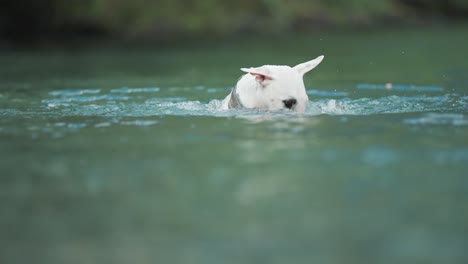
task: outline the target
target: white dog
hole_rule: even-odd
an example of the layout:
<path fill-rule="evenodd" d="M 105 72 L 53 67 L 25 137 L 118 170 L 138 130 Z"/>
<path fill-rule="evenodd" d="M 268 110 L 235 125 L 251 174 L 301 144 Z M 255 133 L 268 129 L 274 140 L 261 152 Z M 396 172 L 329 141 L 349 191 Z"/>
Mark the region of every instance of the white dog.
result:
<path fill-rule="evenodd" d="M 242 68 L 241 70 L 247 73 L 241 77 L 232 91 L 222 102 L 222 109 L 241 108 L 253 108 L 269 110 L 289 109 L 298 112 L 304 113 L 308 99 L 303 80 L 303 75 L 313 69 L 323 60 L 324 56 L 320 56 L 315 59 L 298 65 L 294 67 L 270 65 L 266 65 L 256 68 Z"/>

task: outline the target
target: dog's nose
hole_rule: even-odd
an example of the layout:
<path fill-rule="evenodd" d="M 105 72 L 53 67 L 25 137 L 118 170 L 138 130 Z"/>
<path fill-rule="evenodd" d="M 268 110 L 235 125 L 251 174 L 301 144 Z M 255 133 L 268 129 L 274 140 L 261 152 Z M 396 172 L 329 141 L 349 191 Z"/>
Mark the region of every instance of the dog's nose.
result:
<path fill-rule="evenodd" d="M 286 99 L 288 100 L 283 100 L 283 104 L 284 104 L 286 108 L 290 109 L 294 107 L 297 103 L 297 100 L 295 99 Z"/>

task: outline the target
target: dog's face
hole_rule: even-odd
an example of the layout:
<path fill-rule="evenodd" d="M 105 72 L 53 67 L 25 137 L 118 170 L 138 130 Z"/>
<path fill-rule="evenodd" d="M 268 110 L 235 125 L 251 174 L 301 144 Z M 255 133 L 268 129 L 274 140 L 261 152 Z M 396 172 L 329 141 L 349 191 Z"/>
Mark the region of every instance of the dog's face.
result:
<path fill-rule="evenodd" d="M 317 66 L 322 60 L 324 56 L 319 56 L 318 58 L 298 65 L 294 67 L 284 66 L 267 65 L 256 68 L 242 68 L 241 70 L 247 73 L 239 81 L 236 88 L 241 101 L 247 108 L 255 108 L 271 110 L 289 109 L 298 112 L 304 112 L 307 104 L 308 100 L 303 80 L 303 75 Z"/>

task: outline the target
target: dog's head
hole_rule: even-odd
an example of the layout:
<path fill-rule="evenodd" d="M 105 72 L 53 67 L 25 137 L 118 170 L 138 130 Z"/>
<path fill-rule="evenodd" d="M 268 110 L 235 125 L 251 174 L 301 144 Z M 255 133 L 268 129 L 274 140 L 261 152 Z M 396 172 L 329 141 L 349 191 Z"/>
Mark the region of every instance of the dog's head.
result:
<path fill-rule="evenodd" d="M 241 101 L 243 105 L 249 108 L 256 108 L 270 110 L 288 109 L 299 112 L 304 112 L 307 104 L 308 100 L 303 80 L 303 75 L 313 69 L 323 60 L 324 56 L 320 56 L 315 59 L 298 65 L 293 67 L 287 66 L 283 66 L 267 65 L 255 68 L 242 68 L 241 70 L 247 73 L 239 81 L 236 88 Z"/>

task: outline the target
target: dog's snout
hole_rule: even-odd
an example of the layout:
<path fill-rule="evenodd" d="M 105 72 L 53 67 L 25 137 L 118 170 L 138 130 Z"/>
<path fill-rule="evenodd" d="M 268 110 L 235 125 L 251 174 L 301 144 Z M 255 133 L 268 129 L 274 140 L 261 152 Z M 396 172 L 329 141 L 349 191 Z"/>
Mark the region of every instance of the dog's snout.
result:
<path fill-rule="evenodd" d="M 283 103 L 286 108 L 291 109 L 297 104 L 297 100 L 295 99 L 286 99 L 288 100 L 283 100 Z"/>

